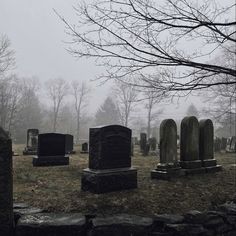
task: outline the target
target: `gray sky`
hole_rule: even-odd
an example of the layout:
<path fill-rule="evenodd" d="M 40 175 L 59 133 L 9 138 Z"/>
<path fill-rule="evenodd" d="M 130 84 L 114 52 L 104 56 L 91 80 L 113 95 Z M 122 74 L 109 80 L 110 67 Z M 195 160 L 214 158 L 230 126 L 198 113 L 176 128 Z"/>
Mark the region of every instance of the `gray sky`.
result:
<path fill-rule="evenodd" d="M 15 73 L 23 77 L 37 76 L 42 83 L 47 80 L 52 78 L 59 77 L 70 80 L 84 80 L 89 81 L 94 79 L 101 69 L 95 66 L 92 60 L 84 59 L 77 60 L 66 52 L 66 44 L 62 41 L 68 41 L 69 39 L 65 32 L 65 28 L 63 24 L 58 18 L 53 11 L 53 7 L 70 22 L 75 23 L 76 17 L 72 6 L 77 4 L 80 0 L 46 0 L 42 1 L 36 0 L 0 0 L 0 34 L 6 34 L 11 41 L 12 47 L 16 52 L 16 59 L 17 65 Z M 94 93 L 93 93 L 90 104 L 90 112 L 96 111 L 109 92 L 110 83 L 99 88 L 97 81 L 92 83 Z M 191 102 L 189 98 L 184 98 L 179 104 L 169 105 L 162 116 L 164 118 L 171 117 L 178 119 L 184 116 L 185 111 Z M 196 107 L 199 103 L 199 99 L 194 98 L 193 102 Z"/>

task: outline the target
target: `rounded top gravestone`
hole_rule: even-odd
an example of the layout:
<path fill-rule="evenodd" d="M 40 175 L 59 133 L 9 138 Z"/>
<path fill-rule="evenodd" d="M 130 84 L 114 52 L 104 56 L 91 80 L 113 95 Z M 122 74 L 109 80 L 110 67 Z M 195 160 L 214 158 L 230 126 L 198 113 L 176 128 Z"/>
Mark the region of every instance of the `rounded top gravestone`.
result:
<path fill-rule="evenodd" d="M 123 168 L 131 166 L 131 130 L 126 127 L 118 125 L 109 125 L 107 126 L 102 126 L 90 128 L 89 141 L 89 169 L 93 169 L 101 170 L 104 169 Z"/>
<path fill-rule="evenodd" d="M 197 118 L 193 116 L 189 116 L 184 118 L 181 123 L 181 130 L 180 149 L 180 160 L 183 161 L 190 161 L 199 160 L 199 124 Z"/>
<path fill-rule="evenodd" d="M 170 163 L 177 162 L 177 127 L 175 121 L 172 119 L 166 119 L 164 120 L 163 120 L 160 126 L 160 163 Z"/>
<path fill-rule="evenodd" d="M 199 151 L 200 159 L 203 160 L 209 159 L 213 159 L 214 155 L 213 148 L 214 150 L 214 129 L 212 121 L 209 119 L 203 119 L 205 120 L 200 120 L 199 124 L 200 132 L 199 146 L 200 145 Z"/>

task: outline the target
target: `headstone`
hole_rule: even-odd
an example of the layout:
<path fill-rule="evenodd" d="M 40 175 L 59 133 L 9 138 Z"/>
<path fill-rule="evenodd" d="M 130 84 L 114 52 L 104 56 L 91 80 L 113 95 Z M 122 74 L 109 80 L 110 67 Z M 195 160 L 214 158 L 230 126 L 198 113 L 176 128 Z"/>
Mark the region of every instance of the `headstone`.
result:
<path fill-rule="evenodd" d="M 172 177 L 176 176 L 180 176 L 182 172 L 180 171 L 181 169 L 178 163 L 177 156 L 177 127 L 175 121 L 171 119 L 165 119 L 167 120 L 163 120 L 160 126 L 160 162 L 155 170 L 151 171 L 151 178 L 155 178 L 159 179 L 168 180 Z"/>
<path fill-rule="evenodd" d="M 84 153 L 82 154 L 87 153 L 88 153 L 88 143 L 86 142 L 84 143 L 82 143 L 82 148 L 81 153 Z"/>
<path fill-rule="evenodd" d="M 229 138 L 228 139 L 227 141 L 226 152 L 231 153 L 232 153 L 236 152 L 236 136 L 233 136 Z"/>
<path fill-rule="evenodd" d="M 134 156 L 134 143 L 132 139 L 131 142 L 131 156 Z"/>
<path fill-rule="evenodd" d="M 12 166 L 12 142 L 5 131 L 0 127 L 0 235 L 9 236 L 10 236 L 13 230 L 13 187 Z"/>
<path fill-rule="evenodd" d="M 189 116 L 184 118 L 181 123 L 181 129 L 180 150 L 180 166 L 184 169 L 186 174 L 190 174 L 201 173 L 205 172 L 205 170 L 202 166 L 201 160 L 199 158 L 199 124 L 197 118 L 193 116 Z"/>
<path fill-rule="evenodd" d="M 147 142 L 147 137 L 146 133 L 140 133 L 140 151 L 143 152 L 145 150 Z"/>
<path fill-rule="evenodd" d="M 38 147 L 37 154 L 38 155 L 33 158 L 33 166 L 46 166 L 65 165 L 69 165 L 69 157 L 66 153 L 66 137 L 64 134 L 54 133 L 45 133 L 43 134 L 39 134 L 38 139 Z"/>
<path fill-rule="evenodd" d="M 73 135 L 67 134 L 65 134 L 66 138 L 66 153 L 69 154 L 75 154 L 75 151 L 73 150 L 74 148 L 74 139 Z"/>
<path fill-rule="evenodd" d="M 110 126 L 105 126 L 90 128 L 89 141 L 89 168 L 83 170 L 82 179 L 82 190 L 97 193 L 101 193 L 119 190 L 137 188 L 137 170 L 131 167 L 131 131 L 129 128 L 118 125 L 108 125 Z"/>
<path fill-rule="evenodd" d="M 155 151 L 156 149 L 157 141 L 155 137 L 153 137 L 149 139 L 149 142 L 151 151 Z"/>
<path fill-rule="evenodd" d="M 209 119 L 203 119 L 205 120 L 200 120 L 199 125 L 200 130 L 199 141 L 199 155 L 202 162 L 202 166 L 205 167 L 207 173 L 208 172 L 213 172 L 218 171 L 222 169 L 222 166 L 218 165 L 217 166 L 217 162 L 214 158 L 214 129 L 212 121 Z"/>
<path fill-rule="evenodd" d="M 214 140 L 214 152 L 220 152 L 221 150 L 221 139 L 218 137 L 217 136 Z"/>
<path fill-rule="evenodd" d="M 221 140 L 221 150 L 225 150 L 227 145 L 227 138 L 222 137 Z"/>
<path fill-rule="evenodd" d="M 135 145 L 139 145 L 139 142 L 137 137 L 132 137 L 133 143 Z"/>
<path fill-rule="evenodd" d="M 150 147 L 150 143 L 148 142 L 146 142 L 146 146 L 145 144 L 143 151 L 142 149 L 142 155 L 144 156 L 148 156 L 149 155 Z"/>
<path fill-rule="evenodd" d="M 37 129 L 28 129 L 27 132 L 27 141 L 26 146 L 23 152 L 23 155 L 36 155 L 37 151 L 38 142 L 38 138 L 39 130 Z"/>

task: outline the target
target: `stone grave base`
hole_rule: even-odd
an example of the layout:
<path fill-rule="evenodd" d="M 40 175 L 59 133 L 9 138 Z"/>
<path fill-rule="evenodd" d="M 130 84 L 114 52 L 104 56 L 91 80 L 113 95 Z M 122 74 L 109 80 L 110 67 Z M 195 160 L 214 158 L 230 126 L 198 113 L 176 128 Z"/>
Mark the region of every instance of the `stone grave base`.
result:
<path fill-rule="evenodd" d="M 180 169 L 182 168 L 178 166 L 171 164 L 173 165 L 167 164 L 158 164 L 156 169 L 151 171 L 151 178 L 154 179 L 169 180 L 174 177 L 184 176 L 184 172 Z"/>
<path fill-rule="evenodd" d="M 202 163 L 201 160 L 195 160 L 193 161 L 181 161 L 179 162 L 180 166 L 184 169 L 197 169 L 202 167 Z"/>
<path fill-rule="evenodd" d="M 217 163 L 216 159 L 205 159 L 207 160 L 202 160 L 202 166 L 205 167 L 210 167 L 218 165 L 217 164 Z"/>
<path fill-rule="evenodd" d="M 182 170 L 185 174 L 186 175 L 202 174 L 206 173 L 206 168 L 200 167 L 202 168 L 188 169 L 182 169 Z"/>
<path fill-rule="evenodd" d="M 220 171 L 222 171 L 222 166 L 220 165 L 215 165 L 217 166 L 213 166 L 205 167 L 205 169 L 207 173 L 214 173 Z"/>
<path fill-rule="evenodd" d="M 36 155 L 37 154 L 37 150 L 32 150 L 25 148 L 24 152 L 23 150 L 23 155 Z"/>
<path fill-rule="evenodd" d="M 82 177 L 81 189 L 84 191 L 89 191 L 95 193 L 102 193 L 121 190 L 137 188 L 137 169 L 133 168 L 125 168 L 113 169 L 99 170 L 95 170 L 87 168 L 83 170 Z"/>
<path fill-rule="evenodd" d="M 42 156 L 44 157 L 40 156 L 41 157 L 36 156 L 34 157 L 33 158 L 33 166 L 52 166 L 65 165 L 69 165 L 69 156 Z"/>

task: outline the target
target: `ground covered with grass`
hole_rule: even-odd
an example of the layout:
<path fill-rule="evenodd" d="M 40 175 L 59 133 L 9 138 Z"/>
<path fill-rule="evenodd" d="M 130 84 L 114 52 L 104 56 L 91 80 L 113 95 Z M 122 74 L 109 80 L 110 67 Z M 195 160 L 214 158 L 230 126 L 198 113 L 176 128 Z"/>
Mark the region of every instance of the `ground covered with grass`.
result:
<path fill-rule="evenodd" d="M 226 201 L 233 199 L 236 193 L 236 154 L 217 153 L 215 156 L 217 162 L 223 166 L 223 171 L 215 173 L 203 174 L 177 178 L 170 181 L 154 180 L 150 179 L 150 171 L 155 168 L 158 162 L 158 156 L 148 156 L 144 157 L 140 155 L 138 146 L 135 147 L 134 157 L 132 157 L 132 165 L 138 168 L 138 188 L 133 190 L 128 190 L 102 194 L 95 194 L 81 191 L 81 180 L 82 170 L 88 166 L 88 154 L 79 154 L 80 147 L 76 147 L 77 153 L 70 156 L 70 165 L 57 167 L 32 167 L 32 156 L 22 156 L 23 145 L 18 145 L 13 147 L 15 152 L 17 152 L 21 155 L 13 157 L 14 193 L 14 202 L 23 202 L 35 207 L 38 207 L 50 212 L 79 212 L 85 214 L 94 214 L 101 215 L 105 214 L 124 213 L 149 216 L 166 213 L 184 213 L 193 209 L 201 211 L 211 208 Z"/>

